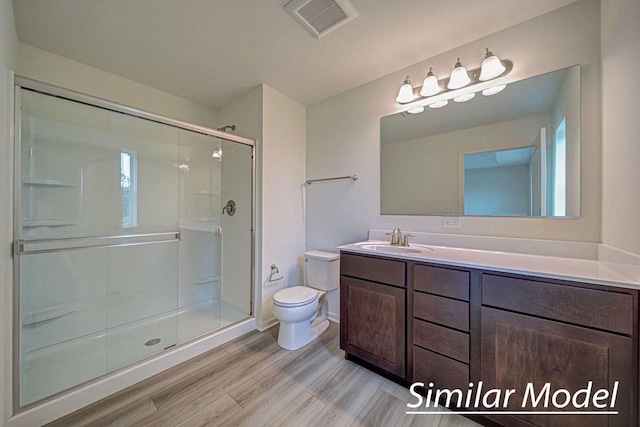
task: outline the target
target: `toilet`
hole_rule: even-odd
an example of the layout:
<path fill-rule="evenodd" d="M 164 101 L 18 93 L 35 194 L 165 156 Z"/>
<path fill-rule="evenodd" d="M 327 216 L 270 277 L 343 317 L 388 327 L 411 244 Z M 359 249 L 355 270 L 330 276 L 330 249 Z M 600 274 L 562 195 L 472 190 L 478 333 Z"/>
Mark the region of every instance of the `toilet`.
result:
<path fill-rule="evenodd" d="M 329 327 L 329 321 L 327 317 L 328 307 L 326 292 L 337 289 L 339 285 L 339 254 L 330 252 L 312 250 L 305 253 L 306 286 L 297 286 L 283 289 L 276 292 L 273 297 L 273 314 L 280 322 L 278 338 L 278 344 L 283 348 L 290 350 L 295 350 L 304 346 L 311 342 L 321 335 Z"/>

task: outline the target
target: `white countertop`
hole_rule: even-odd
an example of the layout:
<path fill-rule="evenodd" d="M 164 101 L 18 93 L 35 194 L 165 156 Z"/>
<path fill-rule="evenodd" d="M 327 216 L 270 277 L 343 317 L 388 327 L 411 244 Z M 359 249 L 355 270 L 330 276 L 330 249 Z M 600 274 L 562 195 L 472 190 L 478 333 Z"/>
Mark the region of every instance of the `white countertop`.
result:
<path fill-rule="evenodd" d="M 417 244 L 411 244 L 410 248 L 421 251 L 414 254 L 392 254 L 364 249 L 360 245 L 367 244 L 389 244 L 384 241 L 373 240 L 338 246 L 338 250 L 405 260 L 431 262 L 440 264 L 535 276 L 609 286 L 616 286 L 640 290 L 640 283 L 608 267 L 600 261 L 594 260 L 547 256 L 473 249 Z"/>

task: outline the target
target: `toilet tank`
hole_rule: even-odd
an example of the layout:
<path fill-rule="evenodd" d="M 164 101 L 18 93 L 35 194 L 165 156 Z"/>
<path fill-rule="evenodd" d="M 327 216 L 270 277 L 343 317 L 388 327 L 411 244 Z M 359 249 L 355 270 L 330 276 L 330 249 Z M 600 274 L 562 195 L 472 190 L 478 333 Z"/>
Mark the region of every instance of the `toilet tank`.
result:
<path fill-rule="evenodd" d="M 339 254 L 337 253 L 314 250 L 305 252 L 306 285 L 319 290 L 330 291 L 337 289 L 339 285 L 340 271 Z"/>

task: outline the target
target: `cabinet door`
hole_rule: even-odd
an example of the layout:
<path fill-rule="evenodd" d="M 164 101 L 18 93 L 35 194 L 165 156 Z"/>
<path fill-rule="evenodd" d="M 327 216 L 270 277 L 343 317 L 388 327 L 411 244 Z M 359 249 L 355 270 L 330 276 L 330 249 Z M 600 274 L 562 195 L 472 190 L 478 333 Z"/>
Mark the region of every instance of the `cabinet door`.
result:
<path fill-rule="evenodd" d="M 482 307 L 481 318 L 481 346 L 482 358 L 481 375 L 485 390 L 496 388 L 501 390 L 515 389 L 516 393 L 510 398 L 508 409 L 514 411 L 550 411 L 554 410 L 575 411 L 618 411 L 619 415 L 524 415 L 520 417 L 537 426 L 636 426 L 633 411 L 635 375 L 632 363 L 632 339 L 627 337 L 500 310 Z M 615 408 L 598 409 L 591 406 L 584 409 L 574 409 L 571 403 L 563 409 L 556 409 L 550 404 L 548 408 L 542 408 L 542 403 L 536 408 L 522 406 L 527 383 L 533 383 L 537 396 L 545 383 L 551 383 L 549 396 L 559 389 L 565 389 L 572 393 L 587 387 L 589 381 L 593 381 L 592 397 L 597 389 L 605 388 L 611 391 L 615 381 L 620 381 Z M 500 416 L 492 417 L 505 425 L 521 425 L 517 419 Z"/>
<path fill-rule="evenodd" d="M 385 370 L 403 377 L 405 373 L 405 296 L 406 292 L 404 289 L 342 276 L 341 281 L 341 348 L 351 354 Z"/>

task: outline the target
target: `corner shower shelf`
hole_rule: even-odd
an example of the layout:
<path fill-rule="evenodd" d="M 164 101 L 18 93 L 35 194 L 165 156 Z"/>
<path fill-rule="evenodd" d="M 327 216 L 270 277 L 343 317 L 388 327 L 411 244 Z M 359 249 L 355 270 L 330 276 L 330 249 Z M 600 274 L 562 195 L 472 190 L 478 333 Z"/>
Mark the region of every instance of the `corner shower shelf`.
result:
<path fill-rule="evenodd" d="M 58 319 L 69 314 L 73 313 L 77 311 L 73 306 L 69 304 L 62 305 L 53 307 L 45 308 L 41 310 L 27 313 L 23 316 L 22 325 L 24 326 L 35 325 L 54 320 Z"/>
<path fill-rule="evenodd" d="M 199 278 L 190 283 L 192 285 L 205 285 L 210 284 L 213 282 L 218 282 L 220 278 L 219 276 L 211 276 Z"/>
<path fill-rule="evenodd" d="M 32 227 L 51 227 L 70 226 L 79 224 L 76 220 L 67 219 L 47 219 L 43 220 L 27 220 L 23 221 L 22 226 L 27 228 Z"/>
<path fill-rule="evenodd" d="M 198 223 L 185 221 L 181 223 L 180 228 L 181 230 L 197 232 L 213 233 L 215 234 L 217 230 L 216 223 L 212 222 L 208 224 Z"/>
<path fill-rule="evenodd" d="M 219 193 L 219 191 L 200 190 L 200 191 L 191 192 L 193 193 L 191 194 L 198 195 L 210 195 L 208 196 L 218 195 Z"/>
<path fill-rule="evenodd" d="M 22 180 L 23 185 L 40 185 L 44 186 L 67 187 L 79 187 L 78 183 L 74 181 L 63 180 L 43 178 L 27 177 L 23 177 Z"/>

